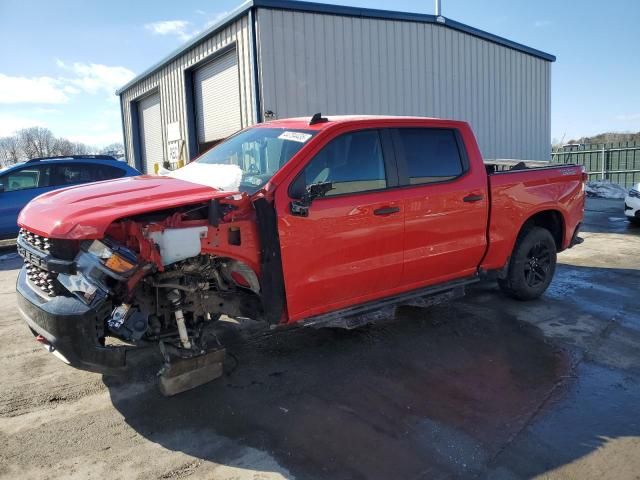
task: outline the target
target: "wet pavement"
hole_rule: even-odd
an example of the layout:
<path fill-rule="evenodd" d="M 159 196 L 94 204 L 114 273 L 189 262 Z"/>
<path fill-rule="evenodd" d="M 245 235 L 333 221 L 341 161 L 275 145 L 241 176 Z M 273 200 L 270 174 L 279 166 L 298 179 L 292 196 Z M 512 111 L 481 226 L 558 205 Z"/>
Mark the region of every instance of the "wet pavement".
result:
<path fill-rule="evenodd" d="M 232 347 L 226 376 L 213 383 L 167 400 L 158 393 L 152 373 L 139 371 L 132 380 L 111 378 L 71 369 L 41 350 L 16 315 L 13 290 L 19 259 L 0 257 L 0 362 L 0 477 L 13 478 L 296 478 L 300 479 L 479 478 L 640 478 L 640 228 L 631 227 L 623 218 L 620 201 L 590 200 L 584 230 L 585 243 L 560 255 L 556 279 L 541 301 L 520 302 L 503 297 L 492 283 L 475 286 L 463 300 L 429 309 L 402 307 L 394 319 L 354 331 L 301 329 Z"/>

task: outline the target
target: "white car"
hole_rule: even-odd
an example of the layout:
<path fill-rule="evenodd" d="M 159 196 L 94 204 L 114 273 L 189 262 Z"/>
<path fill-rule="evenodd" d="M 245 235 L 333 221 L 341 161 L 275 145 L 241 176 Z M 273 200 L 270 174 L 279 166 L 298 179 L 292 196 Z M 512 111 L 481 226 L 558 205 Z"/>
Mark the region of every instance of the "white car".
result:
<path fill-rule="evenodd" d="M 629 191 L 625 199 L 625 208 L 624 212 L 631 222 L 638 224 L 640 224 L 640 182 L 633 187 Z"/>

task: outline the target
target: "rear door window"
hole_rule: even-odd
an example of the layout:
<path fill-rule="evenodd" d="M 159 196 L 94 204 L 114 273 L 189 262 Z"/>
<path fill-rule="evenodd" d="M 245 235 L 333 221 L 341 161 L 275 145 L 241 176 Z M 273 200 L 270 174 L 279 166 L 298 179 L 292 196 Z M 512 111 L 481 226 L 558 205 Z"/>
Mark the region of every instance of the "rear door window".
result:
<path fill-rule="evenodd" d="M 91 176 L 95 179 L 91 181 L 97 181 L 113 179 L 120 178 L 126 174 L 125 170 L 114 166 L 97 164 L 90 165 L 94 170 L 94 174 Z"/>
<path fill-rule="evenodd" d="M 426 184 L 451 180 L 461 175 L 464 170 L 462 156 L 458 146 L 455 130 L 449 129 L 425 128 L 402 128 L 397 130 L 395 146 L 400 155 L 405 161 L 408 180 L 410 185 Z"/>
<path fill-rule="evenodd" d="M 305 178 L 306 186 L 317 183 L 332 182 L 333 189 L 326 194 L 327 196 L 383 189 L 387 187 L 384 158 L 380 136 L 378 130 L 368 130 L 344 134 L 332 140 L 319 152 L 315 156 L 304 169 L 303 174 Z"/>
<path fill-rule="evenodd" d="M 54 168 L 54 179 L 55 185 L 61 186 L 64 185 L 69 185 L 92 181 L 89 170 L 85 165 L 78 163 L 74 164 L 56 164 Z"/>

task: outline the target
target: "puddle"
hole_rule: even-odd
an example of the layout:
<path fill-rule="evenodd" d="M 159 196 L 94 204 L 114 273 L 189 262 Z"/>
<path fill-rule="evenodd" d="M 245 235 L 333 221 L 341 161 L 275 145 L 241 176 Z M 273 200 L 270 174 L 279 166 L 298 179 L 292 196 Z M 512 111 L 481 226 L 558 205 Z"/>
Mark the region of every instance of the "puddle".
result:
<path fill-rule="evenodd" d="M 239 365 L 231 376 L 168 400 L 153 390 L 141 393 L 138 397 L 119 402 L 116 385 L 111 385 L 113 404 L 136 431 L 162 442 L 164 447 L 220 463 L 226 462 L 224 446 L 204 452 L 172 440 L 170 432 L 177 428 L 218 435 L 270 453 L 283 467 L 305 479 L 311 470 L 316 478 L 415 478 L 427 471 L 436 476 L 477 470 L 480 464 L 497 452 L 501 445 L 530 418 L 569 367 L 566 356 L 542 338 L 540 331 L 505 314 L 489 319 L 477 317 L 451 305 L 428 310 L 415 308 L 401 309 L 397 320 L 353 331 L 331 330 L 300 330 L 281 337 L 275 336 L 234 351 Z M 466 452 L 463 457 L 445 466 L 443 459 L 457 452 Z M 437 440 L 446 437 L 448 446 Z"/>

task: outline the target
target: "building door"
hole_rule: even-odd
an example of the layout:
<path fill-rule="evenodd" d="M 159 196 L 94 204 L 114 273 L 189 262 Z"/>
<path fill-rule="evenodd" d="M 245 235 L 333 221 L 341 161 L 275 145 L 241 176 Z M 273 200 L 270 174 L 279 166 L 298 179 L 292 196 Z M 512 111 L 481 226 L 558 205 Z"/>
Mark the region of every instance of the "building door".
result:
<path fill-rule="evenodd" d="M 160 99 L 159 94 L 153 94 L 143 99 L 138 102 L 139 135 L 140 137 L 140 150 L 142 158 L 142 165 L 143 173 L 152 174 L 156 173 L 155 165 L 162 166 L 163 160 L 163 147 L 160 104 Z"/>
<path fill-rule="evenodd" d="M 240 89 L 238 63 L 236 50 L 234 49 L 195 71 L 193 79 L 198 147 L 198 153 L 203 152 L 221 140 L 241 129 Z"/>

